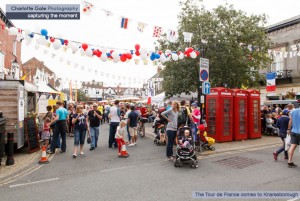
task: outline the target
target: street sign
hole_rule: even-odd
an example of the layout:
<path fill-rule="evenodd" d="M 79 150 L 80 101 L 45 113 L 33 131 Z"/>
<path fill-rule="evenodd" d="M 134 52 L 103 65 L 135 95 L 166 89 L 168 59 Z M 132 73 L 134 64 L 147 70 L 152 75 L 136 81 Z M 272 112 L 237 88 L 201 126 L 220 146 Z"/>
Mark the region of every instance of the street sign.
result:
<path fill-rule="evenodd" d="M 200 66 L 199 77 L 200 81 L 204 82 L 208 82 L 209 80 L 209 60 L 204 58 L 200 58 Z"/>
<path fill-rule="evenodd" d="M 210 90 L 211 86 L 210 87 L 210 82 L 203 82 L 202 87 L 202 93 L 205 94 L 210 94 Z"/>

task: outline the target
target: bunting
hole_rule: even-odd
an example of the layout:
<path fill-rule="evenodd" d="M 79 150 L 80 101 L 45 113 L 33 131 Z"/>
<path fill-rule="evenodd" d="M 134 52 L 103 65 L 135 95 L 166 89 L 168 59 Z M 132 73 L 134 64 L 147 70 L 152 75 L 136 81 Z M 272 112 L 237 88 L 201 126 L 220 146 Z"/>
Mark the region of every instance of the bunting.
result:
<path fill-rule="evenodd" d="M 162 27 L 155 26 L 154 28 L 153 37 L 155 37 L 159 38 L 161 36 L 162 32 Z"/>
<path fill-rule="evenodd" d="M 146 26 L 146 24 L 141 22 L 138 22 L 137 29 L 138 31 L 142 33 L 144 30 Z"/>
<path fill-rule="evenodd" d="M 127 29 L 128 25 L 128 20 L 129 22 L 128 18 L 122 17 L 121 22 L 121 28 L 126 29 Z"/>

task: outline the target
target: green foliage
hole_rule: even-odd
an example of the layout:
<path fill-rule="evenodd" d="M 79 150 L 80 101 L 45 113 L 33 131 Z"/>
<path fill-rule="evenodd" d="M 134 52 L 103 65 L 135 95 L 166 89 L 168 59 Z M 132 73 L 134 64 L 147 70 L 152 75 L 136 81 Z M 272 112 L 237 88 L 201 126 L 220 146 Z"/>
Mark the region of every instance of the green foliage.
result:
<path fill-rule="evenodd" d="M 89 101 L 90 99 L 90 97 L 86 95 L 84 91 L 79 89 L 77 91 L 77 101 Z"/>
<path fill-rule="evenodd" d="M 260 76 L 258 72 L 259 68 L 264 67 L 270 62 L 267 53 L 270 42 L 266 35 L 264 26 L 266 22 L 266 15 L 254 15 L 248 16 L 242 11 L 234 9 L 232 5 L 219 6 L 211 11 L 206 10 L 203 6 L 200 5 L 200 1 L 192 0 L 187 0 L 181 4 L 182 10 L 178 17 L 179 23 L 178 31 L 179 35 L 178 41 L 174 43 L 170 43 L 164 38 L 158 41 L 159 45 L 157 48 L 163 51 L 168 49 L 173 50 L 183 50 L 187 47 L 192 47 L 196 50 L 202 52 L 204 57 L 209 59 L 210 63 L 210 81 L 213 87 L 220 86 L 225 82 L 232 88 L 244 86 L 249 87 L 255 86 L 259 80 Z M 163 73 L 164 82 L 163 83 L 163 88 L 167 94 L 172 95 L 179 93 L 190 91 L 196 91 L 199 84 L 199 60 L 201 54 L 196 59 L 186 58 L 182 60 L 167 62 Z M 192 42 L 188 44 L 184 42 L 183 32 L 189 32 L 193 33 Z M 248 44 L 255 47 L 254 51 L 248 49 Z"/>

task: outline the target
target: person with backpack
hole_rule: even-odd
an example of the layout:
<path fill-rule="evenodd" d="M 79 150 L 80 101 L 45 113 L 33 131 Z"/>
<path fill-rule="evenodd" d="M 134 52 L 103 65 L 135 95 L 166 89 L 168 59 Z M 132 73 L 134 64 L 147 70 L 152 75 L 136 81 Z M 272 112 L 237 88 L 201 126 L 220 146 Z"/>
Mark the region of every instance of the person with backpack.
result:
<path fill-rule="evenodd" d="M 178 127 L 183 126 L 181 125 L 186 126 L 190 126 L 193 121 L 191 113 L 189 108 L 187 107 L 186 106 L 186 102 L 184 99 L 182 102 L 181 100 L 180 107 L 178 113 Z"/>

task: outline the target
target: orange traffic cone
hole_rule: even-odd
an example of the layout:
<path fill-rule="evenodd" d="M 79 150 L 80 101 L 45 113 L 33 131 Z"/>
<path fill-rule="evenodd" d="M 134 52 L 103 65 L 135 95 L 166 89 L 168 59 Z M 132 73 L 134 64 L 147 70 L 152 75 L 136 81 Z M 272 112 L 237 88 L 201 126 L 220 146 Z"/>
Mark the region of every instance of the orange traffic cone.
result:
<path fill-rule="evenodd" d="M 121 150 L 121 155 L 118 156 L 122 158 L 127 158 L 129 155 L 126 150 L 126 146 L 127 145 L 123 144 Z"/>
<path fill-rule="evenodd" d="M 46 146 L 43 146 L 42 149 L 42 154 L 41 158 L 39 162 L 39 164 L 45 164 L 49 163 L 46 153 Z"/>

